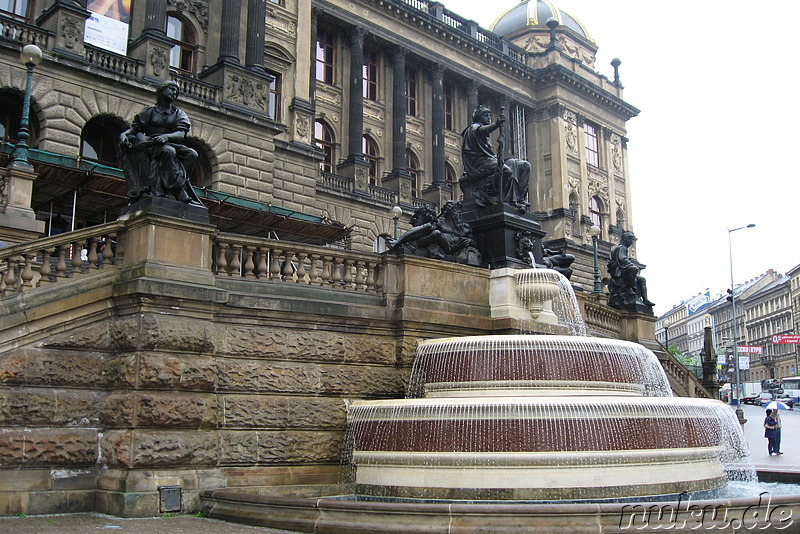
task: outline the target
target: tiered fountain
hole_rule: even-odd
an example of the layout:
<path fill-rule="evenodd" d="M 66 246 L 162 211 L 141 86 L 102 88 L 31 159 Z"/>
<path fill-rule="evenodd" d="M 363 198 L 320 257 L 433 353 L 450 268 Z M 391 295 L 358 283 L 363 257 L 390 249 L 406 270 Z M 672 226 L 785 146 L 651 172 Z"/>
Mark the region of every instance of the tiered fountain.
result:
<path fill-rule="evenodd" d="M 556 271 L 530 270 L 513 274 L 520 299 L 527 309 L 528 325 L 519 324 L 522 334 L 429 340 L 419 345 L 406 400 L 354 401 L 348 417 L 354 482 L 332 487 L 296 487 L 277 495 L 272 487 L 260 492 L 230 489 L 214 491 L 204 510 L 213 517 L 305 532 L 326 533 L 467 533 L 517 534 L 521 532 L 573 533 L 644 532 L 685 532 L 714 529 L 728 532 L 754 528 L 769 531 L 790 528 L 800 515 L 800 497 L 765 497 L 759 491 L 743 434 L 732 409 L 718 401 L 672 397 L 665 375 L 653 352 L 635 343 L 587 337 L 570 284 Z M 731 497 L 734 484 L 742 497 Z"/>
<path fill-rule="evenodd" d="M 685 492 L 708 494 L 724 487 L 733 471 L 740 477 L 754 479 L 754 471 L 747 466 L 747 447 L 732 410 L 718 401 L 672 397 L 666 376 L 652 351 L 631 342 L 586 337 L 571 285 L 558 272 L 540 269 L 519 272 L 516 276 L 518 294 L 532 313 L 530 329 L 567 332 L 574 335 L 518 335 L 467 337 L 425 341 L 419 346 L 406 400 L 356 401 L 350 411 L 357 492 L 397 498 L 538 501 L 567 501 L 670 497 Z"/>

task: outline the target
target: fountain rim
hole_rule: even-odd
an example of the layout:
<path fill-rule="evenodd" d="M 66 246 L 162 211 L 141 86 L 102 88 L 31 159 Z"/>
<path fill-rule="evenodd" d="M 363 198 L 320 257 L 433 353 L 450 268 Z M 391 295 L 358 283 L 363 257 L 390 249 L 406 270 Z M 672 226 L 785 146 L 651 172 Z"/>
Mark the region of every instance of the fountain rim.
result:
<path fill-rule="evenodd" d="M 644 351 L 653 352 L 648 349 L 639 343 L 623 340 L 590 336 L 584 336 L 549 334 L 504 334 L 502 335 L 491 335 L 469 336 L 438 338 L 423 340 L 419 342 L 419 347 L 430 345 L 449 343 L 457 343 L 466 344 L 477 341 L 514 342 L 529 342 L 527 344 L 537 341 L 558 342 L 565 342 L 568 344 L 577 344 L 581 343 L 621 347 L 633 347 Z"/>

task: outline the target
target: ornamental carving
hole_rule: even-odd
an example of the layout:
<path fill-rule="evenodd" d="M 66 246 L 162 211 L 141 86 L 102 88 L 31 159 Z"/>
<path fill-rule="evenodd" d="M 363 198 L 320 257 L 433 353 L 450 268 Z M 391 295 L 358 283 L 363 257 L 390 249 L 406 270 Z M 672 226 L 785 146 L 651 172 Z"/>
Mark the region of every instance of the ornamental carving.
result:
<path fill-rule="evenodd" d="M 563 119 L 566 123 L 565 128 L 565 138 L 568 149 L 574 153 L 578 153 L 578 143 L 577 120 L 576 114 L 570 110 L 564 109 L 562 115 Z"/>
<path fill-rule="evenodd" d="M 285 34 L 293 37 L 296 36 L 297 28 L 297 22 L 281 16 L 281 14 L 272 9 L 268 9 L 266 15 L 266 26 Z"/>
<path fill-rule="evenodd" d="M 85 23 L 77 18 L 65 17 L 61 29 L 61 33 L 64 38 L 64 46 L 69 49 L 72 49 L 76 43 L 82 40 L 82 36 Z"/>
<path fill-rule="evenodd" d="M 355 173 L 355 185 L 358 190 L 362 190 L 366 189 L 366 173 L 364 169 L 358 168 Z"/>
<path fill-rule="evenodd" d="M 7 180 L 6 176 L 0 176 L 0 206 L 2 206 L 6 205 L 7 201 L 5 190 L 6 186 L 6 182 Z"/>
<path fill-rule="evenodd" d="M 166 68 L 168 64 L 168 60 L 166 50 L 162 48 L 158 47 L 154 47 L 151 52 L 150 58 L 149 62 L 153 70 L 154 76 L 158 77 L 161 75 L 161 71 Z"/>
<path fill-rule="evenodd" d="M 295 122 L 295 128 L 296 138 L 306 142 L 310 139 L 310 119 L 305 116 L 297 116 Z"/>
<path fill-rule="evenodd" d="M 268 107 L 269 95 L 269 86 L 263 83 L 235 74 L 230 74 L 227 79 L 225 94 L 225 98 L 231 102 L 243 105 L 249 107 L 266 111 Z"/>
<path fill-rule="evenodd" d="M 606 184 L 591 180 L 590 180 L 588 185 L 589 197 L 599 196 L 607 205 L 609 202 L 609 196 L 608 187 Z"/>
<path fill-rule="evenodd" d="M 410 204 L 412 199 L 411 198 L 411 182 L 404 180 L 400 184 L 400 201 L 404 203 Z"/>
<path fill-rule="evenodd" d="M 622 166 L 623 162 L 622 153 L 622 140 L 620 136 L 616 134 L 612 134 L 610 139 L 612 146 L 612 152 L 611 156 L 612 164 L 615 170 L 622 173 Z"/>
<path fill-rule="evenodd" d="M 531 36 L 524 43 L 523 47 L 527 52 L 536 53 L 546 50 L 549 45 L 549 40 L 541 36 Z"/>
<path fill-rule="evenodd" d="M 209 17 L 208 16 L 208 3 L 198 0 L 167 0 L 167 5 L 175 8 L 179 13 L 191 15 L 199 24 L 202 28 L 203 32 L 207 34 Z"/>
<path fill-rule="evenodd" d="M 335 106 L 340 106 L 342 102 L 341 95 L 335 92 L 325 90 L 317 87 L 315 91 L 315 96 L 316 100 L 329 103 Z"/>
<path fill-rule="evenodd" d="M 568 183 L 569 189 L 571 193 L 576 193 L 576 195 L 579 190 L 580 186 L 580 178 L 574 177 L 569 177 L 568 179 Z M 572 206 L 569 207 L 572 209 Z"/>

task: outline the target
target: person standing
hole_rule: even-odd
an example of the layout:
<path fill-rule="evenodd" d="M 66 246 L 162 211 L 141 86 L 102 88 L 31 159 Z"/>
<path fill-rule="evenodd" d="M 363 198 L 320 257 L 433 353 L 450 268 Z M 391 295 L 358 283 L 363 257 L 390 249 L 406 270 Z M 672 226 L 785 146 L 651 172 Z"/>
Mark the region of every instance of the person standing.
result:
<path fill-rule="evenodd" d="M 776 440 L 778 437 L 778 422 L 772 417 L 773 409 L 766 409 L 766 416 L 764 422 L 765 436 L 768 440 L 768 451 L 769 455 L 776 454 L 780 454 L 776 445 Z"/>
<path fill-rule="evenodd" d="M 777 455 L 781 455 L 784 453 L 780 451 L 781 439 L 781 431 L 782 423 L 781 419 L 779 415 L 779 409 L 775 409 L 773 412 L 773 418 L 776 422 L 776 429 L 777 433 L 774 446 L 776 456 Z"/>

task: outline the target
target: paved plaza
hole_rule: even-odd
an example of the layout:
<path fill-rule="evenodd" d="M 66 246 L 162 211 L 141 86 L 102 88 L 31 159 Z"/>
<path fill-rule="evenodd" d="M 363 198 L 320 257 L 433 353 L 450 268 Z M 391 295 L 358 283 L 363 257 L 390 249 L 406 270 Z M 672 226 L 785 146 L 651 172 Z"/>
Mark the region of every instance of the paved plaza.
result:
<path fill-rule="evenodd" d="M 0 518 L 0 534 L 81 534 L 94 533 L 155 534 L 165 533 L 172 534 L 293 534 L 288 531 L 232 524 L 205 518 L 190 516 L 127 519 L 97 514 L 75 514 L 73 515 Z M 767 450 L 767 441 L 763 436 L 764 409 L 760 407 L 745 405 L 743 411 L 748 423 L 744 425 L 745 436 L 749 444 L 754 464 L 758 470 L 790 471 L 800 473 L 800 408 L 790 411 L 782 411 L 783 426 L 781 450 L 785 453 L 779 456 L 769 456 Z"/>

